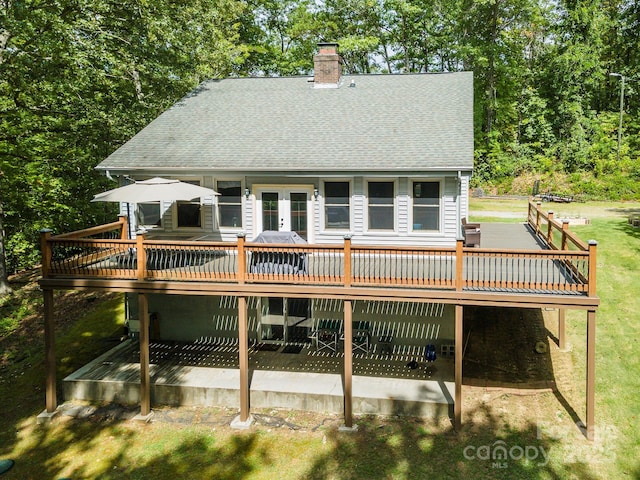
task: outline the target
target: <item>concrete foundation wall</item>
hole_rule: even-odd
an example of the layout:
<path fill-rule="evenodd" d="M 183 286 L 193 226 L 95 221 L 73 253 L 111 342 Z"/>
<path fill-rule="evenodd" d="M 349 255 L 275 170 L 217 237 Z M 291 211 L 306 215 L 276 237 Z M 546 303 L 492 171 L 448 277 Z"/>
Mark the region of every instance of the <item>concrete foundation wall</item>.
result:
<path fill-rule="evenodd" d="M 250 372 L 250 408 L 278 408 L 343 414 L 344 408 L 343 373 L 336 369 L 341 362 L 335 363 L 332 372 L 294 371 L 284 358 L 284 370 L 274 370 L 267 368 L 252 368 Z M 354 375 L 352 384 L 353 412 L 366 414 L 409 415 L 426 417 L 451 416 L 454 383 L 443 379 L 417 377 L 412 379 Z M 240 372 L 238 368 L 215 368 L 198 366 L 178 365 L 167 359 L 167 363 L 158 362 L 150 365 L 151 405 L 192 406 L 219 406 L 240 408 Z M 138 346 L 134 339 L 120 344 L 63 379 L 64 401 L 76 400 L 135 404 L 140 404 L 140 365 L 131 359 Z M 439 366 L 442 372 L 448 368 L 449 360 L 441 360 Z M 186 345 L 183 352 L 191 352 L 191 347 Z M 220 349 L 226 351 L 229 347 L 224 346 Z M 295 354 L 290 360 L 296 361 Z"/>

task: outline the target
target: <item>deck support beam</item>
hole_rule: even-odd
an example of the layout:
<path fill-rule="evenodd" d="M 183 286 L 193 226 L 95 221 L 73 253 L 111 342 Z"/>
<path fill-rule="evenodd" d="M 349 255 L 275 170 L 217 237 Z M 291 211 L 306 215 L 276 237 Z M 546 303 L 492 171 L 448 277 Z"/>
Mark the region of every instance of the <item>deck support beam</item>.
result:
<path fill-rule="evenodd" d="M 352 301 L 344 300 L 344 419 L 346 428 L 353 428 L 353 394 L 352 390 L 353 370 L 353 337 L 352 308 Z"/>
<path fill-rule="evenodd" d="M 239 348 L 240 393 L 240 422 L 244 423 L 249 420 L 250 412 L 250 401 L 249 380 L 248 329 L 247 297 L 238 296 L 238 310 L 239 328 L 238 332 Z"/>
<path fill-rule="evenodd" d="M 463 352 L 463 305 L 455 305 L 455 361 L 454 374 L 455 378 L 454 409 L 454 427 L 456 430 L 460 430 L 462 423 L 462 374 Z"/>
<path fill-rule="evenodd" d="M 587 349 L 586 382 L 586 438 L 591 441 L 594 441 L 595 421 L 595 346 L 596 324 L 596 313 L 594 309 L 587 312 Z"/>
<path fill-rule="evenodd" d="M 148 301 L 147 294 L 141 293 L 138 298 L 139 313 L 138 311 L 140 330 L 139 334 L 140 352 L 140 415 L 144 417 L 148 416 L 151 412 L 150 378 L 149 355 L 149 322 Z"/>
<path fill-rule="evenodd" d="M 44 321 L 45 353 L 46 387 L 45 397 L 46 407 L 46 412 L 50 414 L 55 413 L 57 406 L 56 381 L 56 363 L 55 340 L 55 332 L 54 311 L 53 307 L 54 303 L 54 290 L 46 289 L 43 290 L 44 310 Z"/>

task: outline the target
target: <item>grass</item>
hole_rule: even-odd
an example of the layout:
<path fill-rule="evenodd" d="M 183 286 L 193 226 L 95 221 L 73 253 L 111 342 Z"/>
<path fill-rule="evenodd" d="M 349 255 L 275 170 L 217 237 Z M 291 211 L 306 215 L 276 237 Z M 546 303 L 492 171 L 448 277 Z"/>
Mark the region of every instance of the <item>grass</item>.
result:
<path fill-rule="evenodd" d="M 596 356 L 597 368 L 596 400 L 598 408 L 596 421 L 609 436 L 620 478 L 640 478 L 639 460 L 640 456 L 640 433 L 637 428 L 639 417 L 637 394 L 640 390 L 640 358 L 638 351 L 640 344 L 640 326 L 637 320 L 640 309 L 640 284 L 635 280 L 640 269 L 640 230 L 630 227 L 622 217 L 595 218 L 589 226 L 574 227 L 581 238 L 596 238 L 598 242 L 598 294 L 602 301 L 597 316 L 598 327 Z M 578 341 L 583 334 L 578 317 L 573 323 L 572 341 L 576 347 L 573 352 L 577 359 L 584 356 L 584 345 Z"/>
<path fill-rule="evenodd" d="M 594 239 L 598 241 L 598 283 L 597 293 L 601 300 L 597 315 L 596 371 L 596 420 L 598 440 L 594 450 L 579 449 L 587 463 L 600 463 L 595 467 L 599 470 L 606 465 L 608 478 L 640 478 L 640 433 L 636 427 L 640 417 L 637 402 L 637 394 L 640 390 L 640 357 L 637 352 L 640 347 L 640 323 L 636 320 L 640 309 L 640 283 L 636 281 L 640 265 L 640 229 L 629 226 L 627 218 L 640 212 L 640 204 L 628 202 L 590 202 L 563 204 L 542 204 L 543 211 L 554 211 L 556 217 L 582 217 L 590 219 L 590 225 L 570 226 L 583 240 Z M 576 369 L 575 377 L 578 381 L 585 378 L 585 313 L 571 310 L 567 316 L 567 335 L 572 347 L 572 359 Z M 471 205 L 473 221 L 488 221 L 492 214 L 485 216 L 485 212 L 510 212 L 510 204 L 526 206 L 526 201 L 476 200 Z M 584 385 L 575 385 L 575 398 L 582 409 Z M 575 445 L 566 445 L 563 449 L 567 458 L 575 458 Z"/>
<path fill-rule="evenodd" d="M 573 423 L 584 416 L 585 312 L 571 310 L 567 315 L 567 337 L 571 350 L 557 354 L 567 362 L 554 366 L 559 391 L 517 396 L 509 391 L 463 388 L 463 430 L 455 433 L 447 420 L 392 417 L 358 417 L 358 432 L 339 432 L 340 417 L 279 410 L 253 412 L 261 420 L 245 433 L 228 428 L 236 409 L 211 408 L 158 410 L 157 417 L 169 411 L 162 421 L 140 424 L 107 414 L 79 418 L 59 417 L 48 427 L 36 426 L 35 417 L 44 407 L 44 374 L 42 344 L 41 293 L 20 284 L 13 298 L 0 304 L 0 347 L 2 354 L 0 394 L 4 404 L 0 424 L 0 458 L 13 458 L 17 464 L 2 479 L 157 479 L 196 478 L 258 480 L 283 478 L 321 480 L 464 478 L 553 479 L 640 478 L 640 438 L 636 395 L 640 390 L 638 344 L 640 336 L 637 314 L 640 309 L 640 282 L 635 281 L 640 263 L 640 231 L 627 225 L 626 212 L 638 208 L 638 204 L 548 205 L 575 215 L 590 213 L 591 225 L 572 227 L 582 239 L 598 239 L 598 292 L 602 302 L 597 314 L 596 442 L 587 442 Z M 107 297 L 70 292 L 56 294 L 58 380 L 112 346 L 111 340 L 121 332 L 123 305 L 121 296 Z M 504 215 L 522 211 L 524 201 L 472 200 L 470 219 L 499 218 L 503 221 L 518 221 Z M 503 444 L 514 454 L 503 461 L 484 459 Z"/>

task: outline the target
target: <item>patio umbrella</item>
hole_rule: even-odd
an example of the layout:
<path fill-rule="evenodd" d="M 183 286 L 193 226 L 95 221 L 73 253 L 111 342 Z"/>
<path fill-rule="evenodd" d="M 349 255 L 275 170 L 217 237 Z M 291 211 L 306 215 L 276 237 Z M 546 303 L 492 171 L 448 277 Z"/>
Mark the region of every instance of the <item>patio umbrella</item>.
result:
<path fill-rule="evenodd" d="M 128 225 L 130 230 L 131 226 L 129 207 L 129 203 L 141 203 L 163 201 L 168 201 L 173 202 L 182 200 L 187 201 L 195 198 L 216 195 L 220 195 L 212 189 L 189 183 L 173 179 L 168 179 L 157 177 L 141 181 L 135 181 L 134 183 L 94 195 L 92 202 L 100 201 L 109 202 L 123 202 L 127 203 L 127 209 Z M 128 231 L 129 237 L 131 239 L 131 231 Z"/>
<path fill-rule="evenodd" d="M 181 200 L 185 201 L 200 197 L 219 195 L 214 190 L 178 180 L 156 177 L 148 180 L 136 181 L 132 184 L 117 188 L 94 195 L 92 202 L 99 201 L 104 201 L 134 203 L 140 203 L 160 201 L 169 201 L 173 202 Z"/>

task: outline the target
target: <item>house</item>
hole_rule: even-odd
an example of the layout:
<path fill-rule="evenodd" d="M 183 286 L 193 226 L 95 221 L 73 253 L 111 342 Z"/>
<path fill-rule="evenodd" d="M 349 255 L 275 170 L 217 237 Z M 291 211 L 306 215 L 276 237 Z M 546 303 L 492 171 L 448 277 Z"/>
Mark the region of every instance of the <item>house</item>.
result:
<path fill-rule="evenodd" d="M 147 126 L 97 167 L 109 177 L 122 181 L 164 176 L 213 188 L 219 195 L 189 201 L 122 204 L 122 222 L 89 233 L 119 229 L 119 240 L 90 239 L 87 232 L 43 237 L 43 286 L 47 322 L 53 322 L 49 297 L 55 288 L 88 288 L 126 291 L 130 334 L 140 336 L 141 412 L 150 412 L 149 340 L 237 344 L 239 351 L 240 421 L 249 419 L 248 345 L 312 343 L 318 351 L 344 354 L 342 405 L 347 426 L 352 427 L 354 353 L 451 352 L 455 381 L 440 393 L 454 398 L 454 422 L 461 424 L 462 308 L 466 305 L 578 308 L 587 310 L 589 324 L 595 329 L 595 250 L 579 242 L 579 253 L 567 251 L 564 232 L 562 254 L 528 256 L 542 267 L 532 270 L 501 254 L 488 254 L 463 247 L 461 226 L 468 213 L 468 190 L 473 168 L 473 75 L 469 72 L 404 75 L 342 75 L 337 44 L 320 44 L 314 63 L 314 77 L 266 78 L 238 78 L 206 81 Z M 554 220 L 535 209 L 529 211 L 530 224 L 548 228 L 546 239 L 551 246 Z M 48 389 L 47 412 L 55 411 L 53 394 Z M 587 424 L 592 428 L 593 405 L 587 401 Z M 138 232 L 129 238 L 125 231 Z"/>
<path fill-rule="evenodd" d="M 427 75 L 380 75 L 342 76 L 336 44 L 323 44 L 315 58 L 316 77 L 270 78 L 239 78 L 207 81 L 160 116 L 97 167 L 116 178 L 167 176 L 213 188 L 220 196 L 185 202 L 130 205 L 136 214 L 131 218 L 133 232 L 144 227 L 153 237 L 204 237 L 210 240 L 233 241 L 242 233 L 250 243 L 264 231 L 295 232 L 309 244 L 343 244 L 345 235 L 360 245 L 413 245 L 453 247 L 460 234 L 461 218 L 467 216 L 469 180 L 473 169 L 473 111 L 472 74 L 468 72 Z M 201 299 L 203 314 L 187 324 L 176 324 L 166 312 L 176 304 L 175 298 L 152 297 L 149 308 L 160 313 L 160 332 L 173 340 L 195 340 L 203 336 L 220 336 L 210 325 L 211 300 Z M 448 343 L 454 341 L 449 312 L 436 325 L 448 334 L 436 340 Z M 279 316 L 289 302 L 273 299 L 261 308 Z M 342 307 L 336 311 L 323 314 L 342 316 Z M 300 307 L 317 313 L 316 305 Z"/>
<path fill-rule="evenodd" d="M 470 72 L 422 75 L 374 75 L 340 76 L 340 61 L 335 45 L 323 45 L 316 57 L 316 78 L 236 78 L 206 81 L 136 135 L 99 165 L 98 169 L 118 178 L 166 176 L 200 183 L 221 193 L 213 206 L 210 198 L 190 204 L 138 205 L 133 229 L 142 226 L 173 233 L 211 234 L 224 241 L 234 241 L 238 233 L 245 233 L 248 241 L 267 230 L 294 231 L 310 243 L 337 243 L 348 233 L 367 245 L 410 245 L 453 246 L 459 234 L 460 218 L 467 216 L 469 180 L 473 169 L 473 78 Z"/>

